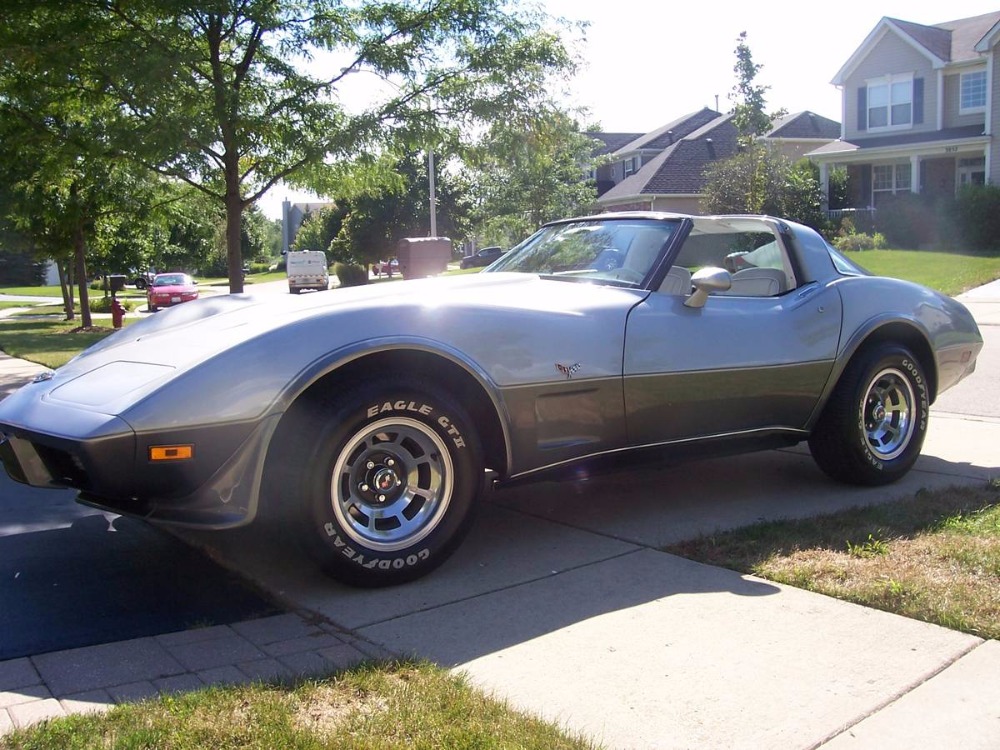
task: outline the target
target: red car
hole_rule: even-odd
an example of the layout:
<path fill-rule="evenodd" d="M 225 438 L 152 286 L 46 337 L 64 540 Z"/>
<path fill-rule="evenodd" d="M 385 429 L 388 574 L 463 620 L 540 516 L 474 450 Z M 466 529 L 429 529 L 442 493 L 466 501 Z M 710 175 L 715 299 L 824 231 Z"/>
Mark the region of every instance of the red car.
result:
<path fill-rule="evenodd" d="M 147 290 L 147 303 L 149 312 L 155 312 L 161 307 L 166 307 L 198 299 L 199 293 L 194 281 L 189 275 L 181 273 L 164 273 L 155 275 L 151 285 Z"/>

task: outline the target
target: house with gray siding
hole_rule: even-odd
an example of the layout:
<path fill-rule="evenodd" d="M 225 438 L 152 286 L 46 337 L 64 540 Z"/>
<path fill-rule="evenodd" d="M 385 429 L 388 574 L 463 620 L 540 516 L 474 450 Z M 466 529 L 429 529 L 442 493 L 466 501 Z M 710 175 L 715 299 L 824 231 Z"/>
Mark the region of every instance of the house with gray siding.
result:
<path fill-rule="evenodd" d="M 612 186 L 599 193 L 598 202 L 604 211 L 649 210 L 701 214 L 707 168 L 713 163 L 736 156 L 739 148 L 737 127 L 732 122 L 732 115 L 705 108 L 685 116 L 619 147 L 612 155 L 610 178 Z M 761 142 L 793 160 L 837 138 L 841 130 L 840 123 L 807 111 L 784 116 L 775 120 L 770 130 L 760 137 Z"/>
<path fill-rule="evenodd" d="M 842 132 L 839 139 L 807 153 L 819 166 L 825 188 L 833 169 L 847 170 L 850 201 L 854 208 L 877 208 L 883 201 L 900 194 L 952 195 L 964 184 L 1000 183 L 1000 148 L 992 130 L 1000 115 L 1000 77 L 996 62 L 1000 48 L 1000 10 L 992 13 L 928 26 L 886 17 L 880 21 L 831 81 L 842 90 Z"/>

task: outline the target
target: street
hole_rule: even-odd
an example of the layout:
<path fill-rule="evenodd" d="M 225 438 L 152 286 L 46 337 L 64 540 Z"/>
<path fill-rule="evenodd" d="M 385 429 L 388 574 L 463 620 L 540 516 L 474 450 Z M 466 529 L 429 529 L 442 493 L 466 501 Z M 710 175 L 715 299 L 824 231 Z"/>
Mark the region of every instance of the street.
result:
<path fill-rule="evenodd" d="M 144 522 L 108 514 L 75 503 L 73 490 L 41 490 L 20 486 L 0 471 L 0 652 L 0 660 L 205 626 L 231 623 L 276 613 L 280 609 L 262 597 L 237 576 L 226 571 L 202 554 L 169 534 Z"/>

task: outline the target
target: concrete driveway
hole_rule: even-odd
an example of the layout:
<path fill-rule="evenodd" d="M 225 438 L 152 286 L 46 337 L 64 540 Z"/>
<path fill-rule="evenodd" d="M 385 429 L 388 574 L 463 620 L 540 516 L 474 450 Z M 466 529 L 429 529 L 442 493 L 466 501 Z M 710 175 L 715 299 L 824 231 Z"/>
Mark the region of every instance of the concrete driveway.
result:
<path fill-rule="evenodd" d="M 550 483 L 494 493 L 469 539 L 451 560 L 426 580 L 378 592 L 349 589 L 324 578 L 300 552 L 263 526 L 221 534 L 185 534 L 191 541 L 211 547 L 216 558 L 245 573 L 294 608 L 314 612 L 393 653 L 423 657 L 464 672 L 480 687 L 611 747 L 870 747 L 1000 747 L 1000 644 L 679 558 L 660 551 L 665 544 L 763 519 L 810 516 L 855 505 L 885 502 L 926 489 L 981 482 L 1000 475 L 1000 327 L 983 325 L 987 343 L 979 370 L 935 406 L 922 457 L 907 478 L 886 488 L 848 488 L 826 479 L 801 447 L 570 483 Z M 1000 306 L 1000 293 L 996 302 L 979 306 L 988 318 Z"/>

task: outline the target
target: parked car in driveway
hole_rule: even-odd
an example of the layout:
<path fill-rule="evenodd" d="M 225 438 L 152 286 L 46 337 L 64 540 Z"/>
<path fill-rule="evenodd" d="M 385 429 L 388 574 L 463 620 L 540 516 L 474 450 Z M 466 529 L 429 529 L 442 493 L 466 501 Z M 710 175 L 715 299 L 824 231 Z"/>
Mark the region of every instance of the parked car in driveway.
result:
<path fill-rule="evenodd" d="M 107 338 L 62 367 L 0 402 L 0 456 L 10 476 L 34 486 L 73 486 L 84 503 L 166 524 L 225 529 L 249 523 L 266 507 L 337 579 L 364 586 L 394 584 L 423 575 L 444 561 L 464 537 L 481 502 L 486 477 L 501 485 L 545 479 L 572 479 L 634 461 L 659 462 L 807 443 L 819 467 L 836 480 L 869 486 L 892 482 L 908 472 L 919 455 L 935 398 L 973 371 L 983 340 L 972 317 L 959 302 L 917 284 L 869 275 L 806 226 L 761 216 L 699 216 L 638 212 L 569 219 L 548 224 L 481 273 L 353 288 L 307 297 L 218 296 L 150 317 Z M 723 268 L 733 253 L 741 253 L 741 271 Z"/>
<path fill-rule="evenodd" d="M 460 262 L 460 267 L 464 269 L 476 267 L 483 267 L 487 266 L 502 256 L 505 253 L 501 247 L 494 246 L 484 248 L 472 255 L 462 258 Z"/>
<path fill-rule="evenodd" d="M 151 283 L 147 288 L 147 306 L 150 312 L 155 312 L 161 307 L 168 307 L 198 299 L 199 293 L 196 283 L 189 275 L 182 273 L 164 273 L 155 275 Z"/>

